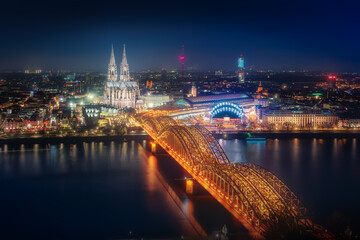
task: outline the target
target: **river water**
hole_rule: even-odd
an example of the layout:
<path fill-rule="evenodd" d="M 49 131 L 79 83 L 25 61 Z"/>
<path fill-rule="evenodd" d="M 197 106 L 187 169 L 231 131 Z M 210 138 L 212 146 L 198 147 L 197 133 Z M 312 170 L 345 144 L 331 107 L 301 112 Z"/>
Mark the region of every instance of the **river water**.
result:
<path fill-rule="evenodd" d="M 170 157 L 163 153 L 152 155 L 147 141 L 132 141 L 128 142 L 100 142 L 69 144 L 38 144 L 9 146 L 5 145 L 0 146 L 0 201 L 1 205 L 0 224 L 0 239 L 100 239 L 139 238 L 160 238 L 201 235 L 201 231 L 214 235 L 225 223 L 231 232 L 245 232 L 240 224 L 220 205 L 200 188 L 192 195 L 185 193 L 184 177 L 191 177 Z M 353 139 L 283 139 L 264 142 L 247 142 L 240 140 L 219 140 L 230 160 L 234 162 L 250 162 L 258 164 L 273 172 L 291 188 L 314 214 L 315 221 L 324 225 L 334 231 L 343 231 L 348 224 L 354 232 L 359 226 L 359 201 L 360 165 L 359 140 Z"/>

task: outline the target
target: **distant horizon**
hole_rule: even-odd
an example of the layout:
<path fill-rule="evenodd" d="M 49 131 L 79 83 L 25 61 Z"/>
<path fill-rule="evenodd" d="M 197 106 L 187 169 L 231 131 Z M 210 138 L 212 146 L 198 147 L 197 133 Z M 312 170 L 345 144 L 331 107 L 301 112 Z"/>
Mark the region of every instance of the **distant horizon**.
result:
<path fill-rule="evenodd" d="M 335 66 L 331 69 L 317 69 L 315 68 L 311 69 L 292 67 L 283 66 L 279 66 L 275 68 L 267 67 L 269 68 L 253 65 L 255 64 L 247 65 L 247 58 L 243 54 L 239 54 L 236 58 L 231 59 L 232 65 L 230 66 L 224 66 L 224 68 L 216 67 L 214 66 L 206 68 L 205 66 L 200 67 L 195 63 L 192 65 L 185 64 L 186 69 L 192 68 L 188 71 L 197 71 L 201 72 L 212 71 L 218 71 L 218 70 L 227 72 L 236 71 L 237 59 L 238 57 L 243 56 L 245 59 L 245 69 L 251 69 L 257 71 L 269 71 L 280 72 L 284 71 L 309 72 L 320 72 L 343 73 L 360 73 L 360 67 L 358 71 L 340 70 L 340 68 Z M 59 67 L 55 66 L 45 66 L 45 64 L 41 66 L 29 66 L 13 68 L 2 68 L 1 69 L 2 65 L 0 65 L 0 72 L 16 71 L 33 70 L 40 69 L 46 71 L 56 71 L 63 70 L 71 72 L 86 72 L 90 71 L 95 72 L 106 72 L 109 61 L 110 55 L 110 50 L 107 56 L 101 55 L 101 59 L 108 57 L 103 63 L 96 67 L 86 66 L 79 67 L 73 66 L 66 68 Z M 133 59 L 133 55 L 130 50 L 127 50 L 128 60 L 130 67 L 130 71 L 138 72 L 145 71 L 160 71 L 164 69 L 168 71 L 179 71 L 181 67 L 177 57 L 181 54 L 179 50 L 178 52 L 179 54 L 174 54 L 171 59 L 171 66 L 163 67 L 154 66 L 137 68 L 135 64 L 139 61 Z M 115 50 L 115 55 L 116 63 L 119 67 L 122 52 L 120 52 Z M 40 58 L 36 61 L 45 61 L 45 59 L 40 59 Z M 187 58 L 187 63 L 189 57 L 185 54 Z M 17 62 L 21 62 L 20 60 Z"/>
<path fill-rule="evenodd" d="M 107 75 L 107 69 L 103 70 L 96 70 L 86 69 L 80 70 L 58 69 L 53 69 L 30 68 L 26 69 L 10 69 L 0 70 L 0 73 L 12 73 L 35 74 L 40 74 L 50 72 L 57 72 L 59 71 L 65 73 L 95 73 Z M 332 74 L 337 75 L 335 74 L 345 75 L 349 74 L 350 75 L 360 75 L 360 72 L 351 72 L 347 71 L 341 72 L 325 71 L 309 70 L 303 69 L 305 70 L 289 69 L 276 70 L 268 69 L 255 69 L 248 70 L 250 69 L 244 70 L 250 73 L 252 72 L 277 73 L 300 73 L 323 74 Z M 225 74 L 232 74 L 236 75 L 236 69 L 232 70 L 227 70 L 217 69 L 213 70 L 194 69 L 188 70 L 185 72 L 192 73 L 211 73 L 215 74 L 216 71 L 221 71 Z M 182 71 L 179 69 L 153 69 L 131 70 L 130 69 L 130 73 L 137 73 L 154 72 L 159 73 L 164 70 L 168 72 L 175 72 L 179 73 Z M 32 72 L 36 70 L 41 70 L 41 73 Z M 26 70 L 32 71 L 29 73 L 25 73 Z"/>

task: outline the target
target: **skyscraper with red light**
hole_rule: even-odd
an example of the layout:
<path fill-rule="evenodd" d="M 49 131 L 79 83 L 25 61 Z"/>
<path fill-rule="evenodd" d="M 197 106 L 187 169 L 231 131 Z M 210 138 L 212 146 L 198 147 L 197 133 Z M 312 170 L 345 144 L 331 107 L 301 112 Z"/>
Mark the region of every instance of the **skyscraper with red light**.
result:
<path fill-rule="evenodd" d="M 181 76 L 184 77 L 185 69 L 185 58 L 184 49 L 184 45 L 182 45 L 182 52 L 180 56 L 179 55 L 179 60 L 181 64 Z"/>
<path fill-rule="evenodd" d="M 332 89 L 336 88 L 336 84 L 337 78 L 335 75 L 330 75 L 327 77 L 328 87 L 328 88 Z"/>

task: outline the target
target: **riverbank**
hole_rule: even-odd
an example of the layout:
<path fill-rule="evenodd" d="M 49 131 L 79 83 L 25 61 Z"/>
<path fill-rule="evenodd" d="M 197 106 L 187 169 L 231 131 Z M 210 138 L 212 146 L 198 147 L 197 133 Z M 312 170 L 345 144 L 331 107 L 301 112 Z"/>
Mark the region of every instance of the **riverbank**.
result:
<path fill-rule="evenodd" d="M 275 132 L 241 132 L 219 133 L 212 133 L 216 139 L 245 139 L 248 137 L 248 133 L 250 133 L 252 137 L 261 138 L 273 139 L 280 138 L 319 138 L 323 139 L 344 138 L 360 138 L 360 131 L 356 131 L 352 132 L 348 131 L 301 131 L 294 132 L 279 131 Z"/>
<path fill-rule="evenodd" d="M 147 135 L 141 134 L 129 134 L 127 135 L 123 135 L 101 136 L 77 136 L 55 137 L 28 137 L 20 138 L 22 137 L 14 138 L 0 138 L 0 144 L 7 144 L 12 145 L 21 144 L 25 144 L 48 143 L 67 143 L 90 142 L 105 142 L 118 141 L 143 140 L 147 140 L 151 138 Z"/>
<path fill-rule="evenodd" d="M 213 133 L 213 136 L 217 139 L 244 139 L 248 138 L 248 133 L 250 133 L 252 137 L 272 139 L 281 138 L 319 138 L 323 139 L 344 138 L 360 138 L 360 131 L 298 131 L 288 132 L 284 131 L 268 132 L 247 132 L 235 132 L 217 133 Z M 0 138 L 0 144 L 8 144 L 12 145 L 17 144 L 23 144 L 46 143 L 66 143 L 89 142 L 105 142 L 118 141 L 141 140 L 147 140 L 152 139 L 146 134 L 128 134 L 126 135 L 96 136 L 75 136 L 57 137 L 53 136 L 49 137 L 24 137 L 4 138 Z"/>

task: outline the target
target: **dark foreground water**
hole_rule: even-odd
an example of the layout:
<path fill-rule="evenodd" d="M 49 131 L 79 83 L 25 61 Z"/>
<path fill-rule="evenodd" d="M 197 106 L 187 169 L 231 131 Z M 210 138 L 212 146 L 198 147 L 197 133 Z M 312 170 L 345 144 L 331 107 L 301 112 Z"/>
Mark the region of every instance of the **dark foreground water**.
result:
<path fill-rule="evenodd" d="M 54 145 L 35 145 L 3 148 L 0 154 L 0 210 L 0 238 L 45 239 L 106 239 L 140 237 L 159 237 L 189 235 L 195 235 L 194 230 L 162 186 L 154 172 L 154 166 L 148 161 L 151 154 L 144 149 L 141 144 L 134 141 L 127 143 L 83 143 L 67 145 L 62 144 Z"/>
<path fill-rule="evenodd" d="M 245 232 L 242 227 L 226 210 L 204 191 L 199 190 L 189 199 L 185 191 L 184 177 L 190 177 L 171 157 L 163 153 L 155 156 L 149 152 L 149 144 L 146 140 L 138 142 L 134 141 L 125 142 L 62 144 L 2 145 L 0 151 L 0 239 L 118 239 L 163 238 L 187 236 L 200 236 L 206 234 L 215 234 L 226 223 L 233 232 Z"/>
<path fill-rule="evenodd" d="M 184 177 L 189 177 L 167 154 L 150 154 L 147 141 L 131 142 L 60 144 L 47 145 L 41 144 L 10 146 L 0 145 L 0 239 L 96 239 L 143 238 L 162 238 L 201 235 L 201 230 L 212 235 L 226 223 L 231 232 L 245 232 L 240 224 L 220 205 L 210 196 L 198 188 L 193 195 L 186 195 L 185 190 Z M 360 212 L 360 166 L 359 139 L 336 139 L 332 140 L 310 139 L 282 139 L 250 143 L 240 140 L 220 140 L 229 158 L 235 162 L 249 161 L 260 165 L 275 173 L 293 190 L 313 213 L 316 221 L 337 232 L 343 231 L 348 224 L 354 232 L 360 228 L 359 220 Z M 169 194 L 169 189 L 173 190 L 176 194 Z"/>

